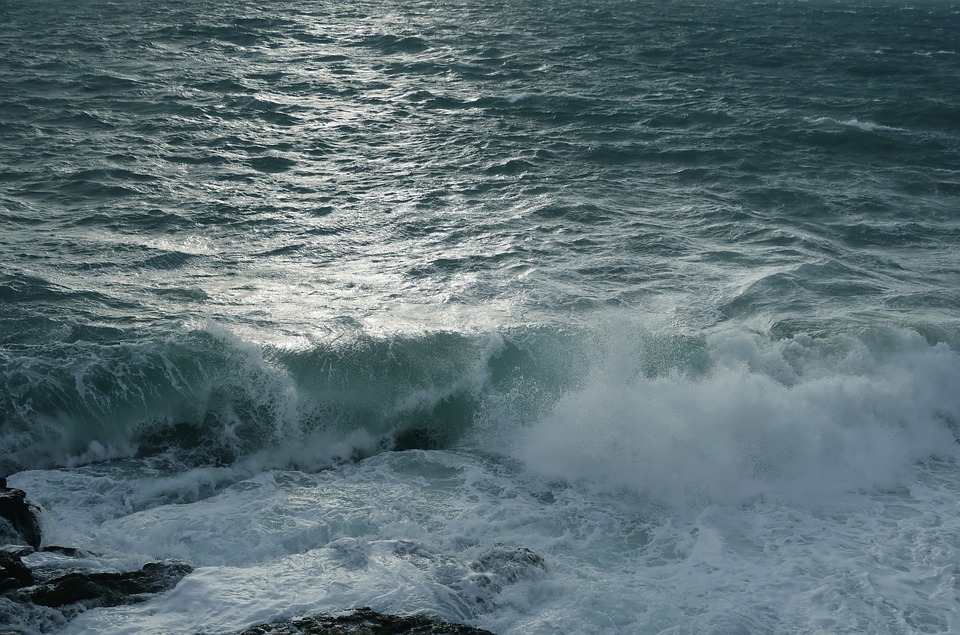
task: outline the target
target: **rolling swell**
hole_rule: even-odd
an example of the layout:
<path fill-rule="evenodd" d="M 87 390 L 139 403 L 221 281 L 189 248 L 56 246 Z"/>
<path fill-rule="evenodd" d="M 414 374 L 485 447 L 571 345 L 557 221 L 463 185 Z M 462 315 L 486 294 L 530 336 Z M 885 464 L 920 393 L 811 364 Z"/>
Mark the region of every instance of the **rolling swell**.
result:
<path fill-rule="evenodd" d="M 495 335 L 469 336 L 443 332 L 419 336 L 387 338 L 360 337 L 294 351 L 246 343 L 222 328 L 213 326 L 167 339 L 105 344 L 82 341 L 7 347 L 0 357 L 4 453 L 0 471 L 7 473 L 27 468 L 99 461 L 113 457 L 151 454 L 174 450 L 191 463 L 224 463 L 269 447 L 294 446 L 309 437 L 321 437 L 316 463 L 353 459 L 382 449 L 448 446 L 466 436 L 495 400 L 506 400 L 526 380 L 525 373 L 539 372 L 553 393 L 569 381 L 570 372 L 553 362 L 554 370 L 541 373 L 534 367 L 564 348 L 562 339 L 529 333 L 525 344 Z M 528 350 L 540 339 L 554 339 L 533 356 Z"/>
<path fill-rule="evenodd" d="M 590 331 L 537 327 L 473 335 L 449 332 L 380 336 L 358 333 L 296 349 L 253 344 L 214 324 L 169 339 L 120 344 L 71 343 L 6 349 L 0 363 L 3 391 L 4 473 L 35 467 L 95 462 L 127 456 L 168 455 L 187 465 L 225 465 L 258 454 L 267 465 L 315 470 L 388 450 L 471 447 L 514 456 L 541 474 L 602 488 L 626 488 L 668 503 L 743 499 L 762 493 L 809 495 L 823 489 L 889 486 L 913 463 L 931 457 L 956 457 L 960 403 L 953 388 L 960 379 L 960 357 L 949 343 L 908 330 L 886 328 L 814 338 L 803 334 L 774 340 L 737 329 L 684 336 L 612 320 Z"/>

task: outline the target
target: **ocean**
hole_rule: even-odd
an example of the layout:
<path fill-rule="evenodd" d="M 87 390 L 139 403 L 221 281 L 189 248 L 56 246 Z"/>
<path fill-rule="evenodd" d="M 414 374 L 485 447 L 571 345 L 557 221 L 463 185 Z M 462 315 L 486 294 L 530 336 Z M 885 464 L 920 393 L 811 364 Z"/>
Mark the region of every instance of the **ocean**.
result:
<path fill-rule="evenodd" d="M 78 547 L 83 568 L 130 571 L 150 562 L 179 561 L 196 568 L 174 588 L 137 604 L 77 611 L 0 599 L 0 631 L 16 633 L 225 634 L 267 622 L 365 607 L 396 615 L 427 615 L 507 634 L 958 633 L 960 626 L 960 4 L 953 0 L 398 0 L 152 1 L 0 0 L 0 474 L 40 506 L 45 545 Z M 72 571 L 79 559 L 41 550 L 23 559 L 36 569 Z M 487 554 L 535 553 L 538 565 Z"/>

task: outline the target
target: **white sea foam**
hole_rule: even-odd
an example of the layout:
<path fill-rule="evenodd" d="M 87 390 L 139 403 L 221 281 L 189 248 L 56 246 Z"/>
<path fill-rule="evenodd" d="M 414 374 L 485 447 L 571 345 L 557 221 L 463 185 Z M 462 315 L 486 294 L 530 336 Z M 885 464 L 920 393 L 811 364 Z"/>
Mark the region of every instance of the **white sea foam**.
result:
<path fill-rule="evenodd" d="M 98 534 L 104 547 L 189 557 L 202 566 L 167 593 L 139 605 L 87 611 L 68 626 L 65 633 L 226 633 L 260 622 L 367 605 L 384 612 L 424 611 L 503 633 L 815 632 L 891 632 L 895 623 L 914 630 L 947 632 L 958 626 L 954 608 L 960 523 L 953 510 L 959 497 L 954 463 L 933 461 L 913 473 L 907 490 L 865 493 L 822 507 L 759 499 L 745 505 L 709 505 L 694 511 L 651 506 L 636 497 L 600 493 L 535 478 L 510 462 L 467 452 L 411 452 L 385 454 L 352 466 L 312 475 L 296 472 L 264 473 L 196 504 L 161 507 L 105 524 Z M 531 549 L 545 559 L 545 569 L 530 567 L 493 585 L 478 583 L 476 561 L 496 543 Z"/>
<path fill-rule="evenodd" d="M 772 344 L 743 333 L 724 333 L 710 338 L 707 350 L 714 366 L 704 378 L 676 372 L 649 378 L 618 347 L 604 366 L 593 370 L 583 386 L 564 395 L 540 422 L 518 433 L 512 452 L 536 472 L 610 491 L 626 488 L 670 505 L 746 502 L 759 494 L 776 498 L 816 498 L 848 491 L 899 486 L 916 461 L 932 456 L 957 457 L 956 422 L 960 421 L 960 400 L 954 387 L 960 382 L 960 356 L 944 344 L 931 346 L 916 335 L 900 334 L 892 349 L 882 351 L 850 338 L 829 343 L 802 339 Z"/>
<path fill-rule="evenodd" d="M 140 605 L 86 611 L 65 627 L 65 633 L 227 633 L 261 622 L 366 606 L 392 613 L 427 612 L 501 633 L 812 632 L 894 632 L 897 623 L 907 629 L 948 632 L 959 627 L 954 614 L 959 540 L 956 423 L 960 418 L 960 357 L 946 344 L 931 344 L 914 333 L 885 330 L 851 336 L 773 340 L 736 330 L 699 338 L 669 337 L 621 323 L 611 325 L 583 378 L 531 420 L 534 398 L 490 393 L 472 450 L 385 452 L 355 463 L 339 464 L 335 457 L 378 444 L 368 433 L 320 430 L 223 466 L 179 468 L 160 456 L 50 471 L 20 472 L 9 479 L 43 504 L 46 540 L 99 552 L 83 566 L 130 570 L 150 560 L 179 559 L 199 567 L 175 588 Z M 475 564 L 500 542 L 510 551 L 525 547 L 543 558 L 544 567 L 482 569 Z M 486 364 L 463 364 L 465 390 L 490 390 Z M 39 610 L 9 618 L 40 627 L 58 616 Z M 71 561 L 37 554 L 30 564 L 69 568 Z M 444 398 L 429 390 L 410 397 L 417 404 Z M 569 351 L 553 363 L 583 359 Z M 497 441 L 517 458 L 495 453 Z"/>

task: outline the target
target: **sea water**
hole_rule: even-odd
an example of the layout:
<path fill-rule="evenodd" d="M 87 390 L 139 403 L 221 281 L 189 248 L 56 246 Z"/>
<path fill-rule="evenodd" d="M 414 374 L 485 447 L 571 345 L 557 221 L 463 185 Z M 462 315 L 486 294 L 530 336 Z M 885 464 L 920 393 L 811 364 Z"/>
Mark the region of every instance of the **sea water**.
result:
<path fill-rule="evenodd" d="M 84 549 L 79 559 L 43 551 L 24 558 L 35 569 L 129 570 L 171 558 L 197 567 L 173 589 L 136 605 L 74 612 L 0 600 L 0 630 L 21 633 L 228 633 L 269 621 L 368 606 L 387 613 L 433 615 L 502 633 L 935 633 L 960 631 L 960 81 L 960 5 L 948 0 L 757 0 L 360 1 L 0 2 L 0 472 L 42 507 L 44 543 Z"/>

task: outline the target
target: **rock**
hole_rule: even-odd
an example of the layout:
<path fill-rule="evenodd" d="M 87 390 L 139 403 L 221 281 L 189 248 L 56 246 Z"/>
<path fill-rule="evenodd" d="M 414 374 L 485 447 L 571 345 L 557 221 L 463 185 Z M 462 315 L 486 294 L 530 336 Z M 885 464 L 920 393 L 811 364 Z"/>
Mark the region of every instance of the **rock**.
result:
<path fill-rule="evenodd" d="M 15 615 L 28 615 L 27 622 L 34 622 L 29 616 L 38 610 L 59 616 L 60 621 L 69 620 L 79 612 L 90 608 L 138 603 L 147 599 L 149 595 L 170 589 L 194 569 L 189 565 L 180 562 L 150 563 L 133 572 L 104 572 L 74 571 L 51 579 L 51 570 L 37 569 L 37 575 L 23 563 L 22 557 L 40 551 L 41 535 L 38 517 L 39 507 L 29 502 L 24 491 L 7 487 L 5 478 L 0 477 L 0 544 L 7 542 L 12 543 L 0 551 L 0 635 L 7 632 L 3 627 Z M 59 546 L 48 546 L 41 551 L 60 554 L 69 558 L 86 558 L 96 555 L 81 549 Z M 25 541 L 29 546 L 18 546 L 19 541 Z M 61 609 L 51 613 L 47 607 Z"/>
<path fill-rule="evenodd" d="M 35 604 L 50 607 L 59 607 L 71 604 L 82 603 L 86 609 L 96 606 L 113 606 L 136 603 L 146 600 L 146 595 L 165 591 L 173 587 L 194 568 L 184 563 L 173 563 L 148 563 L 138 571 L 117 573 L 113 572 L 99 573 L 71 573 L 20 591 L 18 599 L 30 601 Z"/>
<path fill-rule="evenodd" d="M 76 548 L 50 545 L 43 547 L 42 552 L 49 553 L 57 553 L 65 556 L 77 558 L 78 557 L 89 557 L 97 555 L 91 552 Z"/>
<path fill-rule="evenodd" d="M 447 622 L 435 617 L 423 616 L 397 616 L 381 614 L 369 608 L 359 608 L 348 614 L 339 616 L 320 615 L 284 622 L 255 626 L 244 631 L 238 635 L 493 635 L 491 632 L 459 624 Z"/>
<path fill-rule="evenodd" d="M 33 585 L 36 582 L 29 568 L 23 564 L 19 554 L 4 551 L 0 553 L 0 594 L 4 593 L 8 591 Z"/>
<path fill-rule="evenodd" d="M 40 548 L 41 540 L 41 532 L 38 518 L 39 508 L 35 505 L 26 500 L 26 494 L 22 490 L 6 487 L 6 478 L 0 478 L 0 537 L 7 537 L 11 540 L 22 540 L 36 550 Z"/>

